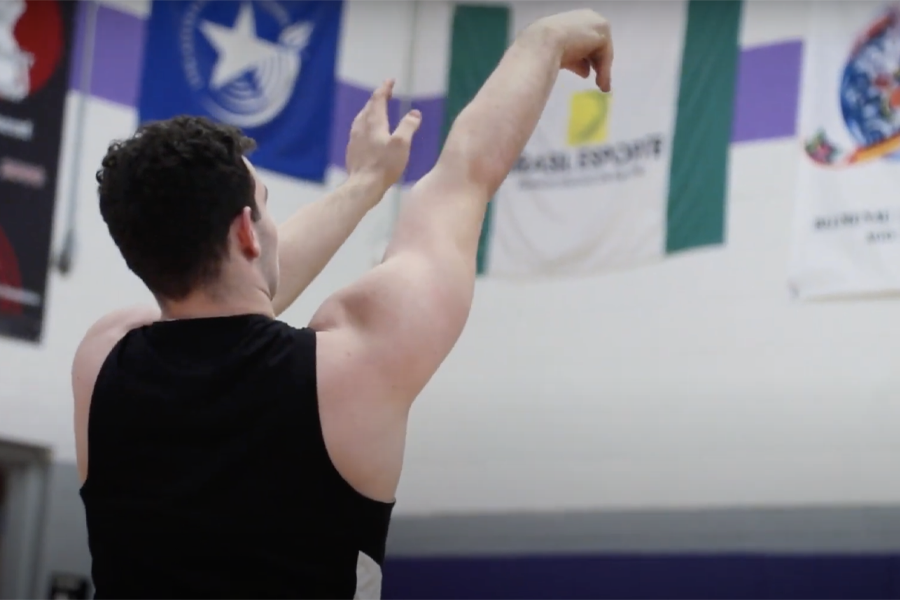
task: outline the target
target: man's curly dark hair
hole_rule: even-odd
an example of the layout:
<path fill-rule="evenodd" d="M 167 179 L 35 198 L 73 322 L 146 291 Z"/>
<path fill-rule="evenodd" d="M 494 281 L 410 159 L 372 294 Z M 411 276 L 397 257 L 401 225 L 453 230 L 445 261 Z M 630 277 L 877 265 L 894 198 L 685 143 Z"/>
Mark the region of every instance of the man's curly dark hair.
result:
<path fill-rule="evenodd" d="M 260 218 L 254 197 L 255 180 L 241 157 L 255 148 L 255 143 L 235 128 L 198 117 L 181 116 L 172 119 L 145 124 L 129 139 L 112 141 L 97 173 L 100 211 L 112 237 L 129 267 L 157 297 L 173 300 L 183 299 L 199 286 L 212 282 L 218 277 L 222 261 L 227 251 L 228 232 L 234 219 L 247 206 L 251 207 L 254 219 Z"/>

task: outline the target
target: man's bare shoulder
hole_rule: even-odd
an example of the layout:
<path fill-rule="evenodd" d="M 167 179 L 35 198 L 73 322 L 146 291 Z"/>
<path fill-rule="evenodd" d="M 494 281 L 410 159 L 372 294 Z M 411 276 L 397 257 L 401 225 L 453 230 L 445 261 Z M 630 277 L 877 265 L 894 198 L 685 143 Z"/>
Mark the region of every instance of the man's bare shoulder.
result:
<path fill-rule="evenodd" d="M 115 311 L 103 316 L 89 328 L 76 351 L 72 368 L 73 387 L 77 400 L 92 389 L 100 368 L 115 345 L 131 330 L 159 320 L 161 315 L 158 306 L 136 306 Z M 91 394 L 87 393 L 88 400 Z"/>

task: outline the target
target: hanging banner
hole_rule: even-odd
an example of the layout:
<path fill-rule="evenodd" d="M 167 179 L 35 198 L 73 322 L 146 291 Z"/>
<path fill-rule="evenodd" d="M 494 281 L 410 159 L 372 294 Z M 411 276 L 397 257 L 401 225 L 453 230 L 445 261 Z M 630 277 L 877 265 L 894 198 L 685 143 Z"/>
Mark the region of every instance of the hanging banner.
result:
<path fill-rule="evenodd" d="M 799 132 L 803 142 L 798 187 L 789 283 L 800 298 L 810 298 L 892 293 L 900 291 L 900 196 L 897 191 L 900 180 L 900 3 L 825 2 L 809 4 L 812 15 L 804 53 Z"/>
<path fill-rule="evenodd" d="M 252 161 L 258 167 L 308 181 L 324 182 L 328 161 L 336 83 L 335 75 L 343 3 L 337 0 L 309 0 L 301 2 L 236 2 L 224 0 L 183 2 L 156 0 L 151 5 L 138 107 L 141 122 L 161 120 L 185 114 L 207 117 L 240 128 L 257 142 Z"/>
<path fill-rule="evenodd" d="M 39 341 L 42 333 L 52 229 L 65 102 L 67 93 L 76 3 L 53 0 L 1 0 L 0 5 L 0 335 L 31 341 Z"/>
<path fill-rule="evenodd" d="M 590 276 L 659 261 L 680 252 L 725 245 L 728 166 L 740 49 L 741 1 L 682 0 L 657 3 L 594 1 L 579 4 L 604 14 L 617 30 L 615 75 L 612 94 L 601 93 L 592 78 L 585 80 L 570 73 L 560 73 L 532 137 L 487 209 L 477 257 L 479 276 L 517 279 Z M 446 51 L 415 52 L 413 70 L 435 80 L 444 73 L 442 142 L 454 120 L 494 70 L 514 36 L 532 22 L 561 10 L 555 2 L 514 1 L 481 3 L 453 2 L 449 7 L 424 1 L 417 15 L 417 31 L 434 32 Z"/>

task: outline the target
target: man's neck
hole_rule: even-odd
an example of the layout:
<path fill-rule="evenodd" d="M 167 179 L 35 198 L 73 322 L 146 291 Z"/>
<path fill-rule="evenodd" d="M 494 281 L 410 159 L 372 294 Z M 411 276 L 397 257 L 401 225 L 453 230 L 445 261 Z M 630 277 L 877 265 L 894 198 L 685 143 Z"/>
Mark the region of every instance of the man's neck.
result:
<path fill-rule="evenodd" d="M 247 314 L 258 314 L 274 318 L 275 316 L 270 298 L 261 290 L 254 289 L 251 293 L 241 296 L 230 296 L 197 292 L 184 299 L 177 301 L 162 300 L 159 302 L 163 320 L 175 320 L 235 316 Z"/>

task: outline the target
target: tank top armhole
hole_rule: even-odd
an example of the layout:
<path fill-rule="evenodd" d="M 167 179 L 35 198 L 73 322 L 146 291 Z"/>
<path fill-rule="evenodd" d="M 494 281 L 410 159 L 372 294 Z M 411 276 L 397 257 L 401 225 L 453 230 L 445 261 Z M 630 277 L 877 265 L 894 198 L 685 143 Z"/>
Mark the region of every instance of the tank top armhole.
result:
<path fill-rule="evenodd" d="M 349 483 L 339 471 L 332 460 L 325 441 L 321 420 L 317 380 L 316 341 L 316 331 L 308 327 L 294 330 L 301 345 L 299 358 L 307 371 L 303 375 L 303 379 L 309 383 L 313 400 L 309 408 L 311 416 L 315 415 L 316 442 L 320 449 L 327 465 L 329 474 L 348 495 L 355 502 L 383 511 L 389 514 L 393 509 L 395 502 L 388 503 L 371 498 L 362 494 Z"/>

